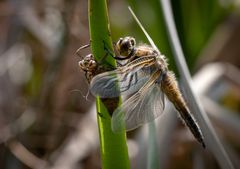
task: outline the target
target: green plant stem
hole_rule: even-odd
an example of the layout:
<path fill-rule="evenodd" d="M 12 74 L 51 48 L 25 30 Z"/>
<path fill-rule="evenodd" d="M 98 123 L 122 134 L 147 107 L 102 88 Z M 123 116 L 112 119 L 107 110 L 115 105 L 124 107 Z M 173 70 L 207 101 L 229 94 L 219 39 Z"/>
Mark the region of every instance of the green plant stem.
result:
<path fill-rule="evenodd" d="M 112 132 L 111 127 L 111 115 L 113 111 L 119 104 L 120 98 L 114 99 L 103 99 L 97 98 L 97 109 L 98 115 L 97 115 L 99 131 L 101 149 L 102 169 L 129 169 L 130 166 L 126 141 L 126 136 L 125 131 L 116 134 Z M 106 49 L 105 51 L 103 47 L 107 47 L 109 51 L 113 52 L 113 48 L 110 34 L 107 10 L 107 5 L 106 0 L 89 0 L 89 23 L 91 43 L 91 49 L 94 56 L 97 61 L 101 61 L 101 64 L 115 66 L 115 62 L 113 58 L 109 56 L 105 59 L 102 59 L 106 53 Z"/>

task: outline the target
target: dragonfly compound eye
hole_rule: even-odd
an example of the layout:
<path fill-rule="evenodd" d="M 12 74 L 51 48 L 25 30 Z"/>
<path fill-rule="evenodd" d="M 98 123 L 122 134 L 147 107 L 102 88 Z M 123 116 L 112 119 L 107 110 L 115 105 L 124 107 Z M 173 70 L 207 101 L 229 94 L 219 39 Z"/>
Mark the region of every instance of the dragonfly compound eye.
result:
<path fill-rule="evenodd" d="M 130 41 L 131 45 L 134 46 L 136 45 L 136 42 L 134 38 L 131 38 Z"/>
<path fill-rule="evenodd" d="M 123 38 L 120 38 L 119 41 L 118 40 L 116 47 L 118 48 L 116 48 L 121 56 L 129 56 L 135 46 L 135 39 L 131 37 L 127 37 Z"/>

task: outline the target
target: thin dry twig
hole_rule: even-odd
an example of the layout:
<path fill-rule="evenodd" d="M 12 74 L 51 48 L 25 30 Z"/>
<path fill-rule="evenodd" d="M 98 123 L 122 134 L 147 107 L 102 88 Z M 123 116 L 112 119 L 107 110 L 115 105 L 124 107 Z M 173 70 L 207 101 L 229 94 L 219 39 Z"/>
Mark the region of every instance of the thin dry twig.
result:
<path fill-rule="evenodd" d="M 91 151 L 97 148 L 99 144 L 96 117 L 95 119 L 96 113 L 95 106 L 92 106 L 89 111 L 86 115 L 81 121 L 77 127 L 75 134 L 74 134 L 68 139 L 64 145 L 64 147 L 59 149 L 53 153 L 52 157 L 54 160 L 54 164 L 49 168 L 54 169 L 73 169 L 78 163 L 80 161 L 86 157 Z"/>
<path fill-rule="evenodd" d="M 36 119 L 36 115 L 35 112 L 29 109 L 27 109 L 19 118 L 10 124 L 1 129 L 0 130 L 0 143 L 7 142 L 7 141 L 15 136 L 20 133 L 24 131 L 34 123 Z"/>
<path fill-rule="evenodd" d="M 29 167 L 33 169 L 41 169 L 47 166 L 47 162 L 39 158 L 32 153 L 23 146 L 20 142 L 16 140 L 11 140 L 13 141 L 10 141 L 6 144 L 9 148 L 12 153 L 23 163 Z"/>

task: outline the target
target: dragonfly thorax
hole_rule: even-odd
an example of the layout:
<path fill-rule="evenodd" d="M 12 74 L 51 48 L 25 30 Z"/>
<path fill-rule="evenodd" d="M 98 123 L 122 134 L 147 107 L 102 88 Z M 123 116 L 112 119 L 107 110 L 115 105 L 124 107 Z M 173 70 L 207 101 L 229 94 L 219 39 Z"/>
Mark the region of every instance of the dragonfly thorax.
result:
<path fill-rule="evenodd" d="M 156 64 L 155 62 L 156 67 L 162 71 L 167 71 L 167 63 L 165 57 L 162 55 L 157 55 L 156 58 Z"/>

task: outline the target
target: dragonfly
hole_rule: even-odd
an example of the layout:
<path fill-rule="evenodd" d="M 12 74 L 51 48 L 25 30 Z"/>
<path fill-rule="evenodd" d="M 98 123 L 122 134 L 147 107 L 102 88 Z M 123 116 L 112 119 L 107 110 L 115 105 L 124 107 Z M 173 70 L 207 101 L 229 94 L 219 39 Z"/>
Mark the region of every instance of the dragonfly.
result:
<path fill-rule="evenodd" d="M 171 101 L 185 123 L 190 129 L 197 140 L 205 147 L 205 145 L 201 131 L 196 121 L 190 112 L 178 86 L 174 73 L 167 68 L 167 61 L 164 55 L 159 54 L 156 50 L 149 46 L 145 45 L 136 46 L 136 44 L 132 43 L 134 39 L 133 37 L 126 37 L 124 38 L 120 38 L 116 45 L 116 48 L 121 55 L 121 59 L 125 56 L 127 63 L 112 71 L 108 71 L 95 76 L 90 83 L 90 90 L 95 96 L 99 96 L 101 98 L 113 98 L 122 95 L 131 96 L 126 100 L 113 112 L 112 119 L 112 130 L 115 132 L 119 132 L 125 129 L 128 131 L 136 128 L 143 124 L 152 121 L 158 117 L 164 112 L 165 104 L 165 95 Z"/>
<path fill-rule="evenodd" d="M 141 28 L 144 32 L 148 39 L 150 39 L 151 46 L 147 45 L 136 45 L 135 38 L 131 37 L 120 38 L 116 44 L 116 50 L 119 55 L 114 58 L 116 59 L 125 61 L 125 64 L 118 66 L 115 70 L 109 71 L 99 74 L 92 79 L 90 85 L 90 90 L 92 94 L 101 98 L 112 98 L 120 96 L 120 95 L 128 97 L 113 113 L 112 118 L 112 130 L 115 132 L 119 132 L 125 129 L 128 131 L 136 128 L 143 124 L 153 121 L 164 112 L 165 104 L 165 96 L 172 103 L 185 123 L 191 131 L 193 135 L 202 146 L 205 147 L 205 145 L 202 133 L 196 121 L 192 115 L 180 91 L 177 81 L 173 72 L 168 69 L 168 65 L 166 57 L 161 54 L 137 18 L 135 18 Z M 135 16 L 133 12 L 133 16 Z"/>

